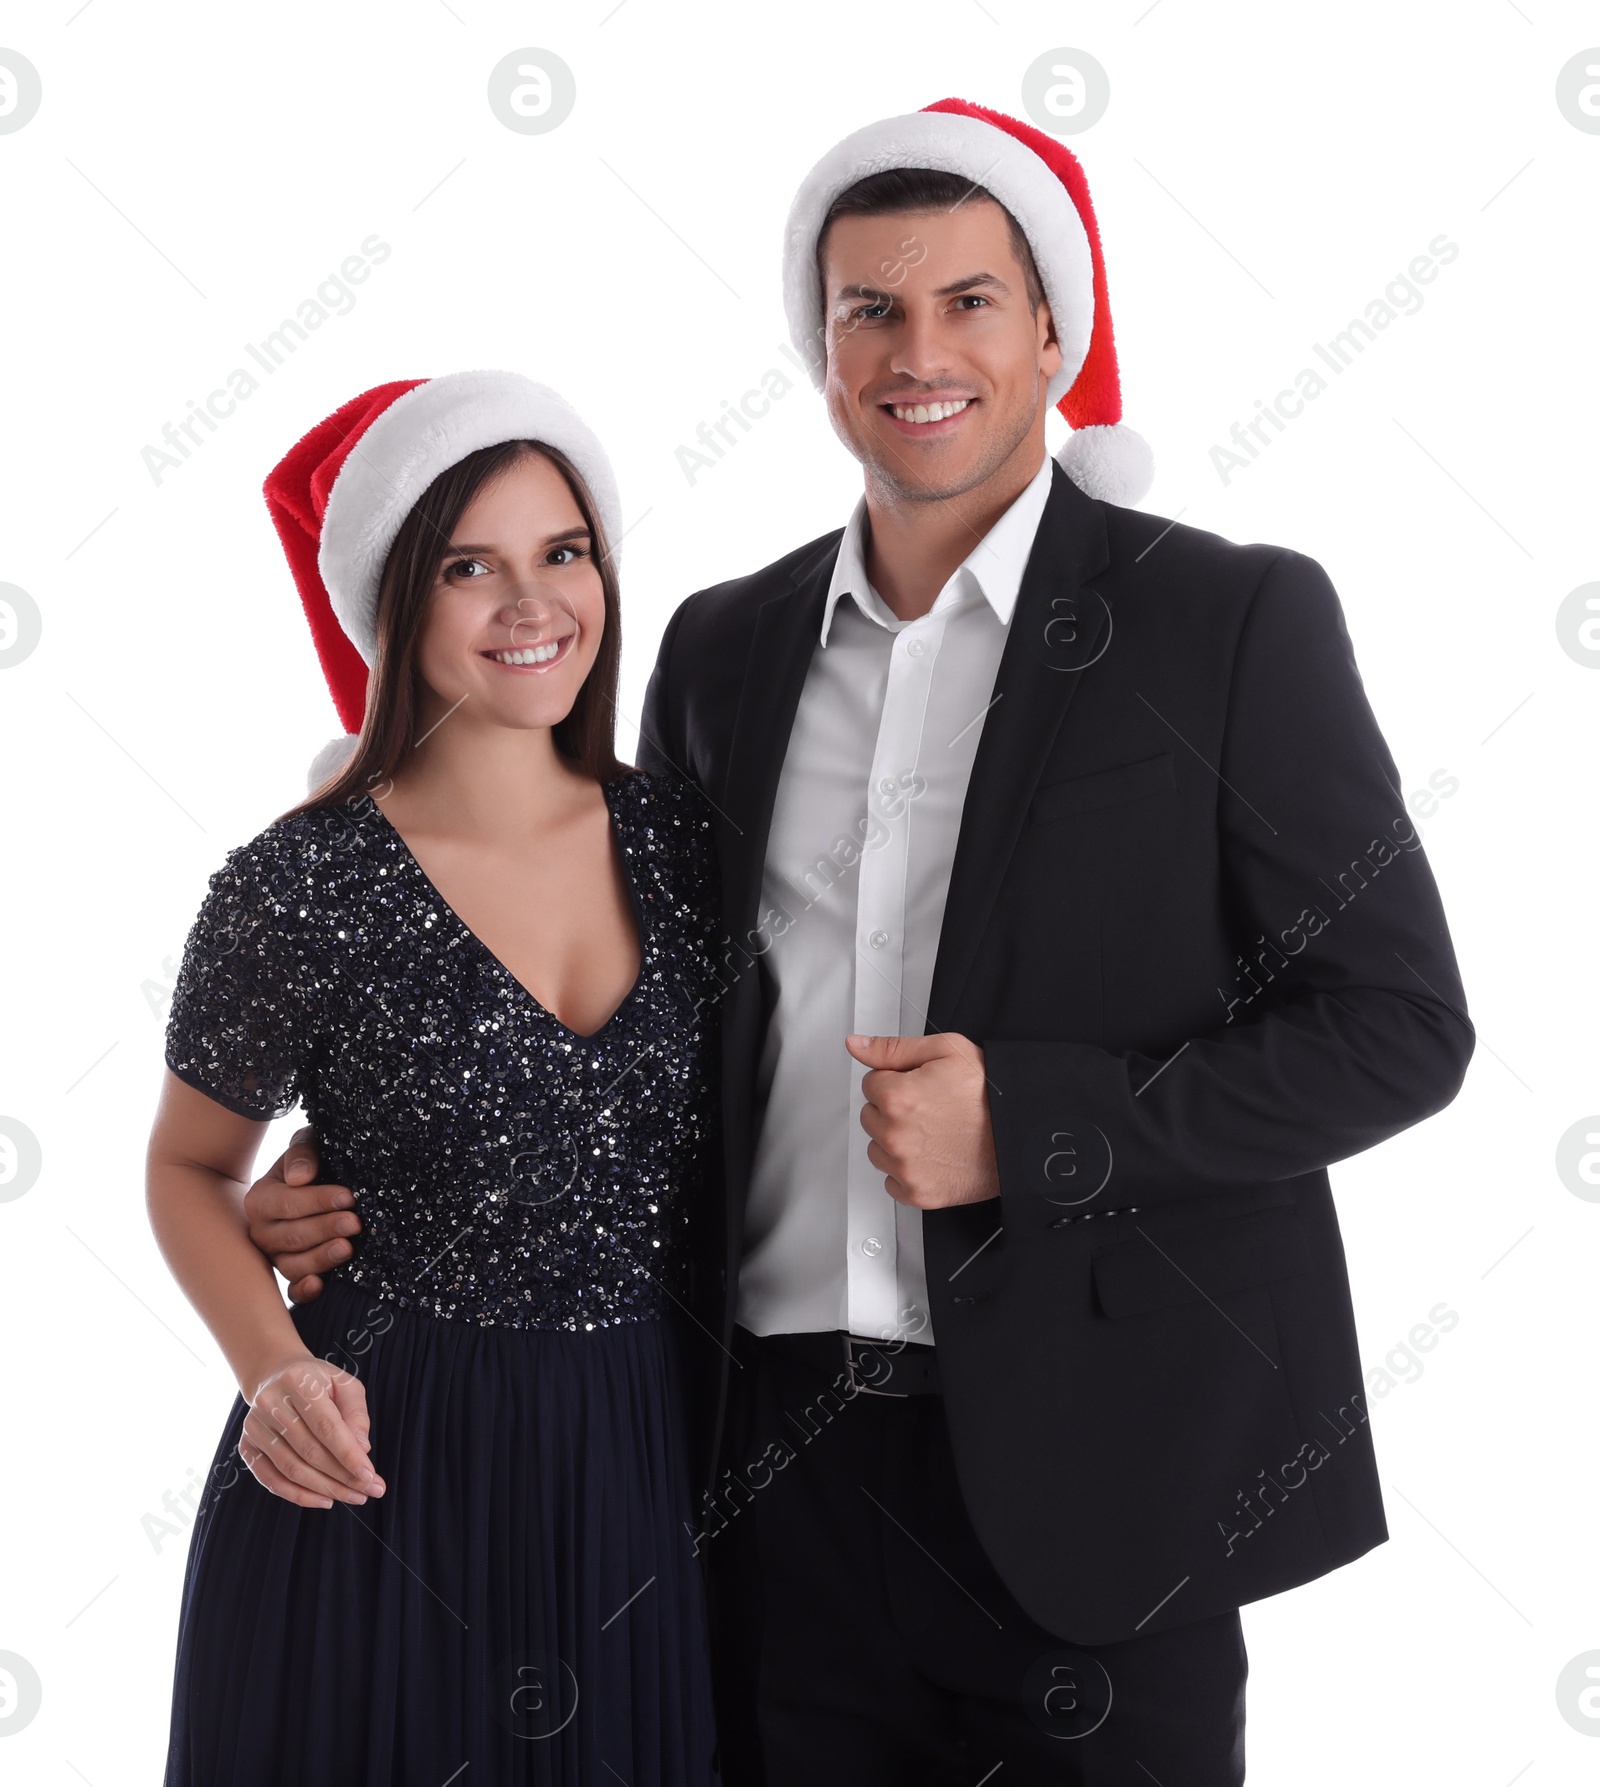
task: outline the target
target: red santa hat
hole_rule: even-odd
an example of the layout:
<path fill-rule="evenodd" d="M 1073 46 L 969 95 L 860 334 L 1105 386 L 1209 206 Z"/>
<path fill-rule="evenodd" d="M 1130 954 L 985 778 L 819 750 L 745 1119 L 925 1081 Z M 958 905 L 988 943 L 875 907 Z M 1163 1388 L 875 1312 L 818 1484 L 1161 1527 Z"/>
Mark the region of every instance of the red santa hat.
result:
<path fill-rule="evenodd" d="M 620 507 L 612 466 L 597 438 L 566 401 L 550 388 L 513 372 L 473 371 L 379 385 L 348 401 L 308 432 L 268 475 L 263 491 L 302 600 L 321 665 L 346 735 L 318 753 L 308 782 L 313 789 L 336 771 L 354 748 L 365 710 L 368 668 L 375 657 L 377 602 L 382 568 L 406 517 L 436 478 L 476 450 L 516 439 L 553 445 L 571 461 L 593 497 L 613 564 L 622 534 Z"/>
<path fill-rule="evenodd" d="M 1064 361 L 1047 385 L 1047 396 L 1075 431 L 1057 456 L 1065 471 L 1088 495 L 1120 504 L 1136 503 L 1149 489 L 1155 469 L 1149 444 L 1121 421 L 1122 407 L 1101 243 L 1085 176 L 1077 159 L 1060 141 L 1014 118 L 958 98 L 945 98 L 915 113 L 883 119 L 845 136 L 805 177 L 791 207 L 785 231 L 783 263 L 784 301 L 792 340 L 819 391 L 825 383 L 824 318 L 815 251 L 832 200 L 860 179 L 893 169 L 931 169 L 957 174 L 988 191 L 1016 220 L 1030 245 L 1055 325 Z"/>

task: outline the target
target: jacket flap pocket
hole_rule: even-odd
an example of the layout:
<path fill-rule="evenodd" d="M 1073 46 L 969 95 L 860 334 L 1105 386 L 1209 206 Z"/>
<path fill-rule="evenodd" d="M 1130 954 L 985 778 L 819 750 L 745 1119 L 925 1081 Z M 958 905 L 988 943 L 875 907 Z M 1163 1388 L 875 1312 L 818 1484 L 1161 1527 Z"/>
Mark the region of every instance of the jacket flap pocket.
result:
<path fill-rule="evenodd" d="M 1310 1249 L 1298 1209 L 1282 1205 L 1236 1217 L 1220 1219 L 1147 1240 L 1144 1235 L 1097 1250 L 1092 1257 L 1093 1276 L 1100 1308 L 1107 1317 L 1134 1315 L 1238 1291 L 1310 1269 Z"/>
<path fill-rule="evenodd" d="M 1176 790 L 1170 753 L 1163 754 L 1047 785 L 1036 790 L 1028 812 L 1031 822 L 1120 804 Z"/>

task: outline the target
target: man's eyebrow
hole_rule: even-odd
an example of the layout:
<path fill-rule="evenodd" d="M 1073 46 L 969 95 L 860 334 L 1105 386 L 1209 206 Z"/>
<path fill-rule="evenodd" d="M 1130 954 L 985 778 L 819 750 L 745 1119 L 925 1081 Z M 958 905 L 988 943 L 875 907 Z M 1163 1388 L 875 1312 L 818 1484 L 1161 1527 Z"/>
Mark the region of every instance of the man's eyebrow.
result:
<path fill-rule="evenodd" d="M 940 297 L 954 295 L 980 287 L 986 287 L 1008 293 L 1010 288 L 999 276 L 988 272 L 977 272 L 937 289 L 933 295 Z"/>
<path fill-rule="evenodd" d="M 981 288 L 989 288 L 1009 295 L 1010 287 L 997 275 L 987 272 L 977 272 L 936 289 L 933 295 L 939 297 L 955 295 Z M 858 298 L 879 301 L 892 299 L 893 293 L 867 283 L 857 283 L 838 288 L 835 301 L 840 302 Z"/>
<path fill-rule="evenodd" d="M 496 545 L 485 543 L 462 543 L 446 542 L 439 556 L 461 556 L 469 554 L 487 554 L 500 550 Z M 588 539 L 591 532 L 587 525 L 580 524 L 566 530 L 546 537 L 542 544 L 547 546 L 579 538 Z"/>

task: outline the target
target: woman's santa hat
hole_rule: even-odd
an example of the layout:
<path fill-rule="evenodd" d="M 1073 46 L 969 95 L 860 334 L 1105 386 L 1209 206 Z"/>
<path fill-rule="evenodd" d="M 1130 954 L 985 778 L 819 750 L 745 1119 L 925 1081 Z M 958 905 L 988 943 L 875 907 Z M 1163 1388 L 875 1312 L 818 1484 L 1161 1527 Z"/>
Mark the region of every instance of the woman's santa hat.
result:
<path fill-rule="evenodd" d="M 805 178 L 793 202 L 786 226 L 783 267 L 785 307 L 792 339 L 819 390 L 824 386 L 824 316 L 815 255 L 824 220 L 834 199 L 864 177 L 894 169 L 932 169 L 962 176 L 989 192 L 1017 220 L 1032 250 L 1063 354 L 1063 364 L 1047 384 L 1047 397 L 1075 430 L 1057 458 L 1073 481 L 1090 496 L 1121 504 L 1137 503 L 1154 480 L 1153 454 L 1144 439 L 1121 422 L 1122 408 L 1101 244 L 1085 176 L 1077 159 L 1060 141 L 1012 117 L 960 99 L 945 98 L 916 113 L 880 120 L 848 135 L 822 158 Z"/>
<path fill-rule="evenodd" d="M 594 500 L 613 564 L 621 537 L 620 506 L 612 467 L 597 438 L 565 400 L 552 389 L 513 372 L 474 371 L 382 384 L 351 399 L 309 431 L 267 476 L 264 495 L 299 590 L 318 655 L 346 736 L 323 748 L 312 765 L 308 784 L 313 789 L 337 771 L 352 753 L 365 711 L 368 669 L 376 653 L 378 592 L 383 566 L 408 514 L 437 477 L 477 450 L 515 440 L 541 441 L 569 458 Z"/>

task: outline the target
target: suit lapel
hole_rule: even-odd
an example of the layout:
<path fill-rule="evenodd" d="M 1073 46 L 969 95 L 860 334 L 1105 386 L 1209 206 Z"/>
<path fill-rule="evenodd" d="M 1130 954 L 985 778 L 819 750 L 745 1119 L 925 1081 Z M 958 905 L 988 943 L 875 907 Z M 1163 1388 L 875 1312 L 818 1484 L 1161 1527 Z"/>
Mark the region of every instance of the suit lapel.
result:
<path fill-rule="evenodd" d="M 758 611 L 731 741 L 726 791 L 726 810 L 739 835 L 725 875 L 726 913 L 736 944 L 755 924 L 765 857 L 779 778 L 802 691 L 817 640 L 838 544 L 836 539 L 810 569 L 796 574 L 789 587 L 764 601 Z"/>
<path fill-rule="evenodd" d="M 928 1031 L 960 1028 L 954 1021 L 959 1000 L 1042 769 L 1077 686 L 1109 644 L 1111 620 L 1108 604 L 1086 584 L 1109 563 L 1104 511 L 1055 466 L 1048 498 L 1021 584 L 964 803 L 930 994 Z"/>

